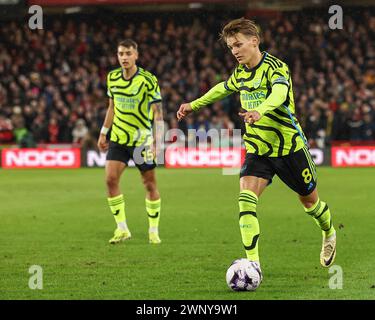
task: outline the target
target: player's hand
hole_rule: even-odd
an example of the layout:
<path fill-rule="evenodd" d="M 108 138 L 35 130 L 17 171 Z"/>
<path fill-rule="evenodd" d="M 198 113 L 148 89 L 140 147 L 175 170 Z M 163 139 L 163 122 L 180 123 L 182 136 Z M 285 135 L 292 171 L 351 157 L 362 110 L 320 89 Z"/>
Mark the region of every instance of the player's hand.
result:
<path fill-rule="evenodd" d="M 244 121 L 250 124 L 254 124 L 253 123 L 260 120 L 261 116 L 258 111 L 253 110 L 255 111 L 241 112 L 237 113 L 244 119 Z"/>
<path fill-rule="evenodd" d="M 108 150 L 109 144 L 107 140 L 105 135 L 104 134 L 100 134 L 99 136 L 97 145 L 101 153 L 102 152 L 106 152 Z"/>
<path fill-rule="evenodd" d="M 185 104 L 181 104 L 179 110 L 177 112 L 177 117 L 178 121 L 180 121 L 193 111 L 190 103 L 183 103 Z"/>

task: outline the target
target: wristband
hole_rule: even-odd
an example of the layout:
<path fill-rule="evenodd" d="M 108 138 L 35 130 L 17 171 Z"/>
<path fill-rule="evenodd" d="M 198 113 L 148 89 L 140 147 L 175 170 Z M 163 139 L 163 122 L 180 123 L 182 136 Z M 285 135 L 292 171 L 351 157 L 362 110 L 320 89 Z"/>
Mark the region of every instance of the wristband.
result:
<path fill-rule="evenodd" d="M 109 128 L 103 126 L 101 129 L 100 133 L 104 135 L 108 135 L 107 134 L 109 130 Z"/>

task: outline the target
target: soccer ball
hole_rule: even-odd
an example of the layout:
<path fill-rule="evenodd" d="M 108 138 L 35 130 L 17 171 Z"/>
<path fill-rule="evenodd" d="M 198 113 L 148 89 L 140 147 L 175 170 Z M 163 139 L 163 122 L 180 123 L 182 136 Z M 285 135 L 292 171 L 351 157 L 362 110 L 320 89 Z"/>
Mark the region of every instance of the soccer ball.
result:
<path fill-rule="evenodd" d="M 242 258 L 234 261 L 232 263 L 228 269 L 226 275 L 226 281 L 229 288 L 235 291 L 255 291 L 259 286 L 262 280 L 262 276 L 259 264 L 255 262 Z"/>

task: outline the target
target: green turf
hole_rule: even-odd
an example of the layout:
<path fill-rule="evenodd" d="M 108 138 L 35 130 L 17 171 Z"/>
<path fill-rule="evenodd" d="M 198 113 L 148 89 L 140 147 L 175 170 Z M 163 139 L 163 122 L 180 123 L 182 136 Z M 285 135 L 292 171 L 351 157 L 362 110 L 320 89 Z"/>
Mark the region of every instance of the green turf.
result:
<path fill-rule="evenodd" d="M 257 292 L 235 293 L 227 288 L 225 280 L 226 269 L 233 260 L 244 256 L 238 224 L 238 176 L 223 176 L 219 169 L 158 169 L 157 173 L 162 202 L 160 233 L 163 243 L 159 246 L 148 245 L 147 235 L 147 216 L 144 209 L 144 192 L 137 169 L 127 169 L 122 180 L 122 187 L 126 197 L 128 223 L 134 239 L 113 247 L 107 242 L 116 226 L 105 201 L 104 169 L 52 170 L 0 170 L 0 299 L 263 299 L 375 299 L 375 257 L 374 206 L 375 169 L 344 169 L 318 168 L 320 196 L 330 205 L 338 232 L 338 250 L 336 262 L 343 270 L 343 289 L 333 290 L 328 288 L 330 273 L 319 265 L 321 234 L 314 222 L 304 212 L 295 195 L 277 179 L 261 198 L 258 207 L 258 216 L 261 226 L 260 251 L 264 280 Z M 28 284 L 30 275 L 27 271 L 31 265 L 40 265 L 43 269 L 43 290 L 30 290 Z"/>

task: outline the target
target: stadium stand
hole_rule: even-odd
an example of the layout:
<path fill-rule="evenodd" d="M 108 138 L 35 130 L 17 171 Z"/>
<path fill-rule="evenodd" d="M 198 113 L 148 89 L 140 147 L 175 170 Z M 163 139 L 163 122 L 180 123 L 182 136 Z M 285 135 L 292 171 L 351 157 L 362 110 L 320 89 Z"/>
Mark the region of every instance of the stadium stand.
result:
<path fill-rule="evenodd" d="M 138 42 L 140 53 L 139 64 L 157 75 L 162 93 L 167 128 L 195 129 L 224 128 L 241 128 L 241 122 L 237 115 L 239 108 L 239 96 L 234 94 L 182 123 L 177 123 L 175 113 L 180 103 L 193 100 L 216 83 L 227 78 L 236 64 L 230 53 L 218 40 L 218 34 L 222 25 L 232 17 L 209 13 L 202 13 L 194 16 L 189 14 L 161 15 L 157 18 L 134 15 L 112 17 L 108 20 L 92 16 L 48 17 L 45 30 L 33 31 L 15 21 L 0 24 L 0 143 L 17 143 L 22 146 L 34 146 L 40 143 L 80 143 L 95 147 L 95 142 L 107 108 L 105 81 L 107 72 L 117 66 L 116 45 L 121 38 L 133 38 Z M 261 27 L 263 35 L 263 49 L 287 61 L 292 73 L 297 113 L 311 146 L 323 147 L 335 140 L 375 140 L 375 17 L 369 10 L 357 9 L 351 16 L 345 17 L 345 30 L 330 30 L 325 17 L 318 12 L 306 19 L 303 11 L 283 13 L 271 19 L 253 17 Z"/>

